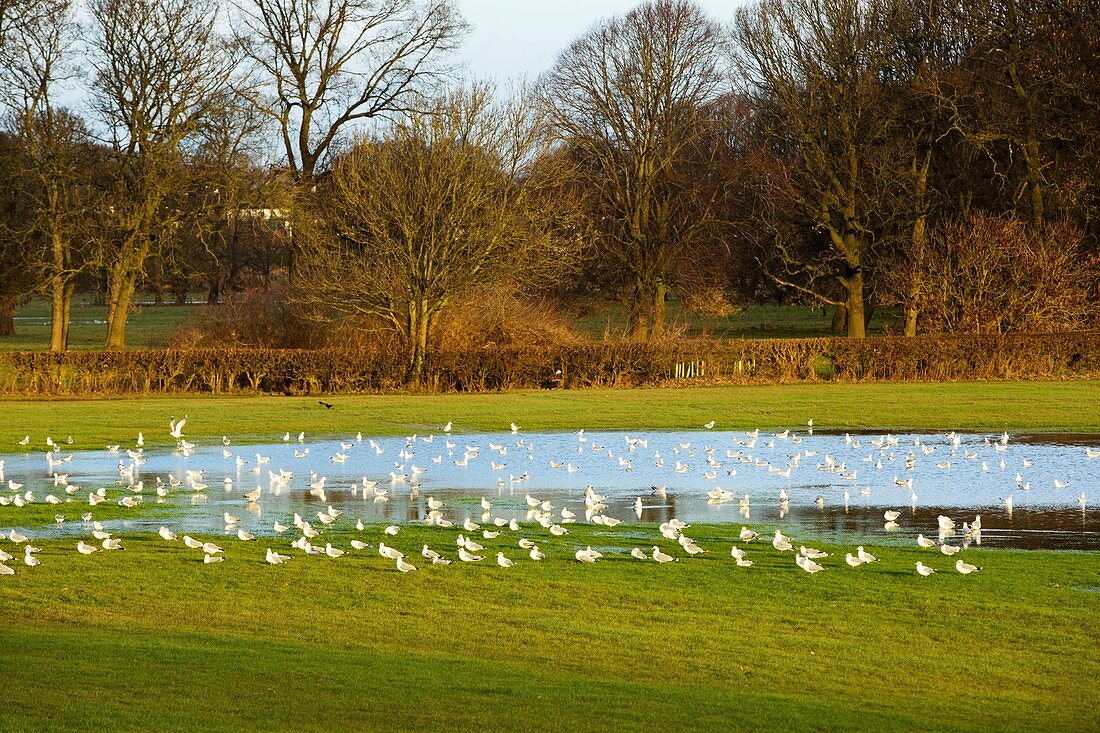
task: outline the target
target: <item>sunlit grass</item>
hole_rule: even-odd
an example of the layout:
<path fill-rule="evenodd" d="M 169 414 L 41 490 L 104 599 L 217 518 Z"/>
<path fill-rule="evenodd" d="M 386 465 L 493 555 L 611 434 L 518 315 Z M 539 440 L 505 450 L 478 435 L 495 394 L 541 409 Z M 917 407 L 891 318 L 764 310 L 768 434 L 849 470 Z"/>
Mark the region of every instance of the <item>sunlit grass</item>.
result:
<path fill-rule="evenodd" d="M 919 384 L 810 384 L 664 389 L 556 391 L 531 390 L 486 394 L 336 396 L 324 399 L 335 406 L 328 410 L 316 398 L 271 396 L 246 397 L 166 396 L 89 400 L 0 400 L 0 451 L 45 450 L 45 437 L 74 437 L 73 449 L 100 449 L 107 444 L 132 445 L 140 429 L 151 444 L 169 444 L 168 417 L 188 417 L 186 436 L 208 440 L 226 435 L 235 441 L 277 442 L 285 432 L 319 435 L 386 435 L 437 432 L 444 423 L 453 421 L 456 432 L 505 431 L 513 420 L 525 431 L 594 429 L 697 429 L 713 419 L 717 429 L 801 429 L 811 417 L 818 429 L 935 430 L 1077 432 L 1100 432 L 1100 382 L 1093 380 L 1062 382 L 1018 382 Z M 16 443 L 27 435 L 33 440 L 25 449 Z"/>
<path fill-rule="evenodd" d="M 1093 725 L 1092 683 L 1100 669 L 1097 595 L 1079 589 L 1100 586 L 1097 554 L 966 550 L 963 557 L 985 569 L 963 578 L 937 553 L 911 548 L 873 547 L 881 562 L 852 569 L 843 564 L 844 547 L 828 546 L 827 570 L 810 577 L 765 542 L 747 545 L 754 567 L 737 569 L 728 554 L 737 527 L 695 527 L 688 530 L 711 554 L 660 566 L 624 555 L 633 546 L 659 545 L 683 558 L 654 528 L 626 525 L 612 530 L 574 525 L 566 537 L 555 541 L 539 528 L 520 532 L 539 541 L 548 560 L 530 563 L 509 531 L 487 541 L 482 563 L 432 567 L 417 554 L 424 541 L 453 558 L 455 531 L 408 526 L 392 539 L 375 526 L 326 533 L 326 539 L 346 548 L 351 535 L 401 548 L 420 569 L 403 575 L 371 549 L 335 560 L 301 555 L 279 568 L 263 563 L 265 547 L 287 548 L 284 537 L 244 543 L 218 535 L 202 536 L 226 547 L 226 562 L 205 566 L 200 553 L 150 535 L 126 536 L 124 551 L 77 555 L 74 540 L 38 540 L 43 566 L 0 579 L 0 652 L 6 664 L 1 729 L 104 729 L 493 730 L 527 728 L 546 720 L 565 730 L 754 729 L 820 730 L 829 729 L 894 730 L 938 727 L 948 720 L 985 730 L 1083 730 Z M 572 552 L 588 543 L 608 549 L 605 558 L 592 567 L 574 561 Z M 912 571 L 918 558 L 942 570 L 928 579 Z M 517 562 L 506 571 L 492 561 L 498 548 Z"/>
<path fill-rule="evenodd" d="M 667 307 L 667 319 L 669 332 L 691 338 L 712 338 L 725 339 L 748 338 L 792 338 L 825 337 L 841 335 L 831 331 L 832 308 L 802 306 L 750 305 L 727 316 L 710 316 L 687 311 L 676 301 L 670 301 Z M 588 313 L 574 320 L 574 328 L 592 340 L 621 339 L 628 331 L 628 322 L 625 309 L 615 304 L 600 304 L 598 312 Z M 894 325 L 899 314 L 897 309 L 876 309 L 868 329 L 868 335 L 881 334 Z"/>
<path fill-rule="evenodd" d="M 142 304 L 134 307 L 129 314 L 126 338 L 129 348 L 158 348 L 166 346 L 171 336 L 187 318 L 202 306 L 190 305 L 154 305 Z M 0 337 L 0 350 L 19 350 L 32 351 L 49 349 L 50 313 L 48 301 L 36 297 L 16 310 L 15 335 Z M 78 295 L 71 311 L 69 348 L 81 350 L 102 348 L 106 337 L 107 309 L 105 305 L 93 305 L 89 295 Z"/>

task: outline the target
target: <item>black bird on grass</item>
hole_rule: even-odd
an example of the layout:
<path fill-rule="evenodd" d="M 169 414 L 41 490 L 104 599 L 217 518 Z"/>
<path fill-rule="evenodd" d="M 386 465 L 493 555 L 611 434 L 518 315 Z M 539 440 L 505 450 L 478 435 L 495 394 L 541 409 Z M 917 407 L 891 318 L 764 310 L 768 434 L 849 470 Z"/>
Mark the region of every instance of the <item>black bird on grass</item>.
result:
<path fill-rule="evenodd" d="M 319 400 L 318 403 L 328 409 L 333 409 L 334 405 L 331 403 Z"/>

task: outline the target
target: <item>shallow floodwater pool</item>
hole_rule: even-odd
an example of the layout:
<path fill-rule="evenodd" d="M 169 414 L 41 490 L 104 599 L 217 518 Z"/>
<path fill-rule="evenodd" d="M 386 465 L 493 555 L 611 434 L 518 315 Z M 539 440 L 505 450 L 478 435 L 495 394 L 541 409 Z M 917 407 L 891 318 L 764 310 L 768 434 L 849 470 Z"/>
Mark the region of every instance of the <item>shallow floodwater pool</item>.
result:
<path fill-rule="evenodd" d="M 113 527 L 169 526 L 191 532 L 224 532 L 223 511 L 241 517 L 241 527 L 257 535 L 271 534 L 273 521 L 287 523 L 295 511 L 310 519 L 330 505 L 366 522 L 400 523 L 424 520 L 429 496 L 444 502 L 443 515 L 454 521 L 484 521 L 480 499 L 492 502 L 490 516 L 529 521 L 527 497 L 551 503 L 558 522 L 565 507 L 585 521 L 584 487 L 592 486 L 608 506 L 599 513 L 624 521 L 652 525 L 674 517 L 692 523 L 783 526 L 788 533 L 846 543 L 912 543 L 918 532 L 936 538 L 938 515 L 948 515 L 958 526 L 956 541 L 965 541 L 961 526 L 981 514 L 980 544 L 995 547 L 1100 550 L 1100 514 L 1089 502 L 1100 504 L 1100 459 L 1088 455 L 1100 451 L 1100 435 L 1015 436 L 936 434 L 839 434 L 645 431 L 635 432 L 466 434 L 329 440 L 279 441 L 267 445 L 198 444 L 188 456 L 178 450 L 146 450 L 132 480 L 127 472 L 134 462 L 126 451 L 86 450 L 54 452 L 54 459 L 72 458 L 49 467 L 44 452 L 2 455 L 5 479 L 26 485 L 17 492 L 4 488 L 0 494 L 10 499 L 31 490 L 35 505 L 51 494 L 64 501 L 55 508 L 67 521 L 47 531 L 60 534 L 87 532 L 79 517 L 89 511 L 87 492 L 105 486 L 111 506 L 125 495 L 172 510 L 170 518 L 117 520 Z M 70 496 L 53 482 L 54 471 L 81 489 Z M 294 474 L 285 484 L 270 480 L 280 470 Z M 901 512 L 894 525 L 883 521 L 886 509 Z M 241 496 L 259 488 L 260 501 L 249 504 Z M 156 496 L 158 482 L 168 490 L 167 496 Z M 130 490 L 140 480 L 142 492 Z"/>

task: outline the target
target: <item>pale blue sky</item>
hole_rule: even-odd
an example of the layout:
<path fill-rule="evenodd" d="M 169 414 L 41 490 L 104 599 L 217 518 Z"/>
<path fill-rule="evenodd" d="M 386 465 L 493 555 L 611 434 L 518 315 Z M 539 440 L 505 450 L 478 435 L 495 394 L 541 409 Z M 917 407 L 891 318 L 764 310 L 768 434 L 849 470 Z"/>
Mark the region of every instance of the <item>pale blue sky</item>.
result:
<path fill-rule="evenodd" d="M 457 4 L 473 28 L 458 55 L 459 60 L 466 63 L 472 75 L 479 78 L 492 78 L 502 82 L 526 76 L 532 81 L 543 71 L 551 66 L 558 53 L 596 21 L 626 12 L 638 4 L 637 0 L 467 0 L 457 0 Z M 699 4 L 716 19 L 726 23 L 731 19 L 735 8 L 743 4 L 745 0 L 699 0 Z"/>

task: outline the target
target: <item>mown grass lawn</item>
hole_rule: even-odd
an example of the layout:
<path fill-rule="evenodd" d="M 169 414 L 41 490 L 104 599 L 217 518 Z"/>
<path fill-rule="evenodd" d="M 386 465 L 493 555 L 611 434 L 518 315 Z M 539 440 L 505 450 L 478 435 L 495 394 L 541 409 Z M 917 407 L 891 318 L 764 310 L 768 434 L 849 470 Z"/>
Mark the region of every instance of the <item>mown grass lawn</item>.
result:
<path fill-rule="evenodd" d="M 971 730 L 1088 730 L 1096 727 L 1094 687 L 1100 668 L 1100 554 L 967 549 L 961 556 L 984 569 L 964 578 L 939 553 L 911 547 L 870 547 L 881 562 L 853 569 L 842 562 L 849 547 L 827 546 L 826 570 L 810 577 L 765 542 L 749 544 L 752 568 L 736 568 L 728 553 L 739 526 L 694 527 L 687 530 L 711 554 L 662 566 L 633 560 L 625 552 L 657 544 L 683 558 L 652 526 L 625 524 L 613 529 L 577 524 L 559 541 L 530 524 L 521 533 L 537 540 L 549 557 L 541 563 L 528 562 L 510 531 L 487 541 L 484 562 L 433 568 L 417 554 L 424 542 L 453 557 L 455 531 L 408 525 L 388 543 L 408 553 L 420 570 L 403 575 L 371 549 L 332 561 L 288 550 L 289 536 L 245 544 L 227 536 L 204 536 L 225 546 L 227 561 L 207 567 L 196 552 L 147 532 L 122 534 L 125 551 L 78 555 L 75 538 L 56 539 L 51 508 L 19 517 L 41 548 L 42 567 L 25 569 L 17 546 L 1 540 L 18 574 L 0 577 L 0 659 L 4 659 L 0 730 L 530 730 L 911 730 L 958 726 Z M 0 443 L 7 452 L 27 433 L 40 451 L 46 436 L 74 435 L 74 449 L 131 440 L 143 429 L 148 443 L 165 444 L 168 415 L 187 416 L 189 438 L 271 440 L 287 430 L 334 435 L 427 432 L 452 419 L 458 431 L 503 430 L 513 419 L 526 430 L 696 428 L 713 418 L 717 428 L 800 427 L 811 416 L 818 427 L 939 430 L 1100 431 L 1100 382 L 917 385 L 809 385 L 466 395 L 337 397 L 331 411 L 309 398 L 215 397 L 0 402 Z M 348 514 L 321 538 L 346 549 L 353 535 L 377 545 L 381 527 L 356 533 Z M 590 543 L 608 554 L 592 567 L 575 562 L 572 552 Z M 295 556 L 287 566 L 270 567 L 262 559 L 268 545 Z M 941 571 L 926 579 L 913 572 L 918 558 Z M 501 549 L 518 564 L 502 570 L 492 560 Z"/>
<path fill-rule="evenodd" d="M 962 556 L 984 570 L 964 578 L 936 551 L 873 547 L 881 562 L 852 569 L 843 564 L 844 547 L 828 547 L 827 570 L 810 577 L 764 541 L 746 545 L 755 566 L 738 569 L 728 555 L 736 527 L 698 527 L 687 530 L 712 554 L 661 566 L 612 552 L 658 544 L 682 558 L 651 526 L 623 525 L 612 530 L 574 525 L 569 536 L 556 541 L 537 527 L 519 533 L 539 540 L 548 560 L 530 563 L 507 531 L 486 545 L 484 562 L 433 568 L 418 556 L 424 542 L 453 557 L 455 531 L 406 526 L 396 538 L 385 538 L 377 526 L 355 535 L 376 544 L 380 538 L 405 551 L 420 570 L 403 575 L 371 548 L 336 560 L 301 555 L 279 568 L 263 563 L 265 546 L 287 547 L 288 538 L 265 538 L 253 544 L 218 536 L 228 560 L 207 567 L 198 552 L 147 534 L 125 537 L 125 551 L 80 556 L 73 540 L 40 540 L 42 566 L 0 579 L 0 655 L 5 665 L 0 730 L 531 730 L 911 730 L 958 726 L 971 730 L 1085 730 L 1095 727 L 1094 684 L 1100 669 L 1100 598 L 1097 554 L 966 550 Z M 591 566 L 575 562 L 571 553 L 589 543 L 606 549 L 606 558 Z M 942 570 L 928 579 L 912 571 L 917 558 Z M 498 548 L 517 561 L 509 570 L 492 563 Z M 347 548 L 347 531 L 330 532 L 325 538 Z"/>
<path fill-rule="evenodd" d="M 129 314 L 127 330 L 127 346 L 131 348 L 162 348 L 167 346 L 171 337 L 184 322 L 199 311 L 202 306 L 191 304 L 182 305 L 166 304 L 161 305 L 141 304 L 134 307 Z M 15 335 L 0 337 L 0 351 L 39 351 L 48 349 L 50 329 L 50 303 L 43 298 L 35 298 L 16 309 Z M 79 350 L 102 349 L 106 336 L 107 306 L 90 304 L 90 295 L 79 296 L 71 311 L 69 348 Z"/>
<path fill-rule="evenodd" d="M 225 434 L 238 441 L 266 442 L 280 439 L 285 432 L 306 431 L 310 436 L 355 434 L 386 435 L 434 432 L 451 420 L 456 432 L 503 431 L 514 420 L 524 431 L 595 429 L 637 430 L 656 429 L 697 429 L 713 419 L 717 429 L 800 429 L 812 418 L 817 429 L 935 430 L 1069 432 L 1100 432 L 1100 380 L 926 384 L 800 384 L 616 390 L 530 390 L 485 394 L 335 396 L 323 398 L 335 407 L 326 409 L 317 398 L 270 396 L 164 396 L 85 400 L 0 399 L 0 448 L 7 451 L 42 449 L 46 435 L 59 440 L 74 435 L 74 447 L 99 449 L 109 443 L 131 444 L 140 429 L 151 444 L 168 444 L 167 427 L 170 416 L 189 418 L 185 434 L 192 438 L 218 438 Z M 34 442 L 23 449 L 15 443 L 29 435 Z"/>

